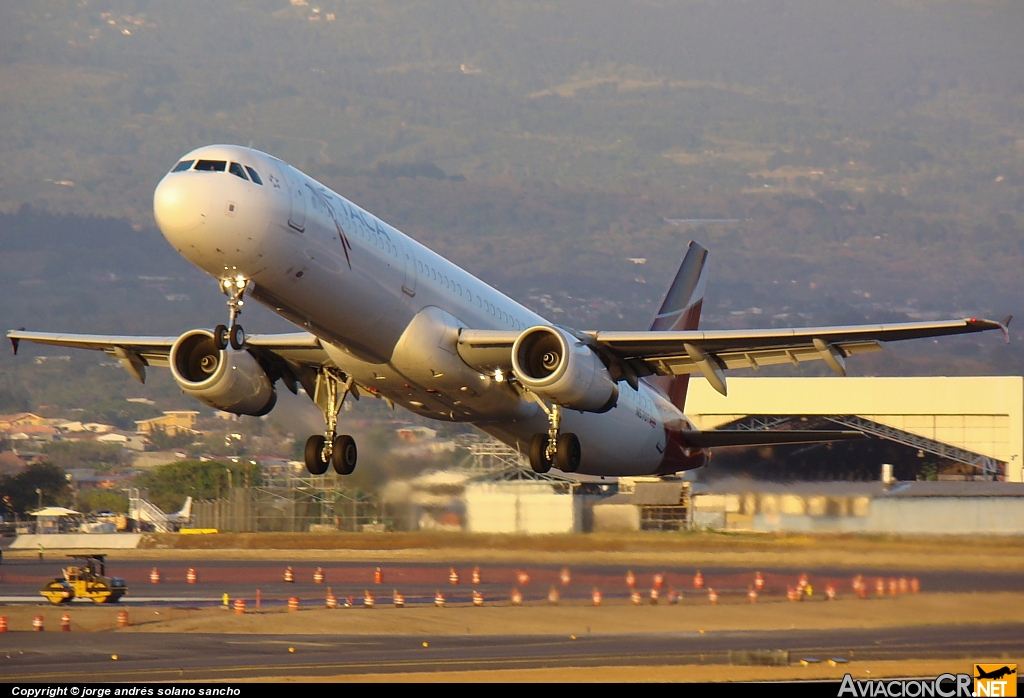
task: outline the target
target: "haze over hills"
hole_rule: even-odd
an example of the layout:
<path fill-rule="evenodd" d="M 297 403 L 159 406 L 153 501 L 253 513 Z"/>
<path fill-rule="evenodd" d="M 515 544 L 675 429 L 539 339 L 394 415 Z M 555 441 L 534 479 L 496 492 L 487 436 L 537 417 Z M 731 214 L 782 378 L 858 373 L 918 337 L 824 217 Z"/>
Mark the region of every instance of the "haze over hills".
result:
<path fill-rule="evenodd" d="M 772 0 L 747 4 L 696 2 L 423 3 L 260 0 L 234 3 L 34 0 L 5 3 L 0 10 L 0 211 L 0 321 L 6 327 L 170 334 L 223 321 L 224 306 L 215 284 L 173 253 L 152 226 L 152 188 L 182 153 L 210 142 L 250 143 L 291 163 L 554 320 L 583 328 L 644 328 L 691 237 L 712 250 L 704 326 L 731 327 L 895 320 L 939 316 L 1023 314 L 1024 282 L 1024 47 L 1018 39 L 1024 13 L 1021 3 Z M 857 359 L 855 373 L 989 373 L 1024 370 L 1017 330 L 1009 348 L 990 335 L 894 347 L 883 356 Z M 287 327 L 268 313 L 246 309 L 249 331 Z M 5 355 L 0 364 L 8 382 L 21 379 Z M 727 219 L 728 223 L 693 226 L 691 219 Z"/>

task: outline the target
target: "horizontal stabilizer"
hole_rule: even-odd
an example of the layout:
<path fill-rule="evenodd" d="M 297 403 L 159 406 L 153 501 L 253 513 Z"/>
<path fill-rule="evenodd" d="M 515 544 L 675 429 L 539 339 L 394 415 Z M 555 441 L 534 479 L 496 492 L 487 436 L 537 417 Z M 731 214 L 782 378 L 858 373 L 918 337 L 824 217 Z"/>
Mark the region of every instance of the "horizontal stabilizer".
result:
<path fill-rule="evenodd" d="M 865 434 L 859 431 L 799 430 L 711 430 L 707 431 L 685 430 L 681 432 L 682 440 L 692 447 L 705 448 L 751 446 L 764 446 L 854 440 L 868 438 Z"/>

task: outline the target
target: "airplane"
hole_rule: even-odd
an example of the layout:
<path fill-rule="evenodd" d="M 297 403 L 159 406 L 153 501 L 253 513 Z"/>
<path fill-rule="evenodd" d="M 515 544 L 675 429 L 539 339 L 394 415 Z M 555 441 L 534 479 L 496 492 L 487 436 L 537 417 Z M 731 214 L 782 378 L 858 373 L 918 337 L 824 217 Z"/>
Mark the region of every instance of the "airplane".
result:
<path fill-rule="evenodd" d="M 162 235 L 183 257 L 217 280 L 227 298 L 228 322 L 213 329 L 195 328 L 175 337 L 80 335 L 19 330 L 7 332 L 16 354 L 20 341 L 103 351 L 117 358 L 132 377 L 144 383 L 147 366 L 168 367 L 182 391 L 213 408 L 241 415 L 263 416 L 274 408 L 278 380 L 294 394 L 300 385 L 324 415 L 325 431 L 308 438 L 303 455 L 308 472 L 350 474 L 357 464 L 358 449 L 352 436 L 337 433 L 339 410 L 347 397 L 371 396 L 431 419 L 470 423 L 528 456 L 532 469 L 603 476 L 668 475 L 705 466 L 714 447 L 820 442 L 864 437 L 857 431 L 700 431 L 684 414 L 689 375 L 698 373 L 722 394 L 727 394 L 726 370 L 822 360 L 837 374 L 846 375 L 846 357 L 881 349 L 880 342 L 999 330 L 1008 338 L 1008 318 L 1002 322 L 980 319 L 812 328 L 698 331 L 708 251 L 693 242 L 647 331 L 582 331 L 550 322 L 285 162 L 259 151 L 234 145 L 209 145 L 185 154 L 160 181 L 154 192 L 154 215 Z M 248 296 L 301 328 L 293 333 L 246 335 L 238 320 Z"/>

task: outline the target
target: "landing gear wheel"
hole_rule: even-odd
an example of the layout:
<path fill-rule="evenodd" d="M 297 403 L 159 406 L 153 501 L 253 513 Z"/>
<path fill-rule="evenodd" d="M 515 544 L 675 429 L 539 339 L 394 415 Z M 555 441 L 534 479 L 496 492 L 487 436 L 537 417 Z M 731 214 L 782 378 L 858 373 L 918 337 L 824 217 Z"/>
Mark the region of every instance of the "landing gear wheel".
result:
<path fill-rule="evenodd" d="M 239 325 L 232 325 L 228 333 L 230 346 L 237 351 L 238 350 L 242 350 L 245 344 L 246 338 L 243 328 Z"/>
<path fill-rule="evenodd" d="M 213 340 L 215 348 L 219 351 L 225 350 L 228 345 L 229 338 L 228 337 L 228 330 L 226 326 L 221 324 L 216 326 L 213 332 Z"/>
<path fill-rule="evenodd" d="M 565 473 L 572 473 L 577 471 L 580 465 L 582 452 L 579 440 L 575 434 L 571 433 L 564 433 L 558 436 L 556 443 L 557 447 L 554 459 L 554 466 Z"/>
<path fill-rule="evenodd" d="M 327 470 L 329 465 L 328 461 L 324 459 L 324 447 L 326 443 L 325 437 L 321 435 L 312 435 L 307 441 L 305 446 L 304 457 L 306 467 L 309 472 L 314 475 L 323 475 Z"/>
<path fill-rule="evenodd" d="M 538 473 L 548 473 L 552 465 L 552 461 L 548 458 L 546 453 L 549 439 L 547 434 L 538 433 L 533 436 L 530 443 L 529 452 L 529 458 L 532 469 Z"/>
<path fill-rule="evenodd" d="M 331 460 L 335 471 L 340 475 L 349 475 L 354 471 L 357 461 L 357 450 L 355 441 L 350 435 L 341 435 L 334 438 Z"/>

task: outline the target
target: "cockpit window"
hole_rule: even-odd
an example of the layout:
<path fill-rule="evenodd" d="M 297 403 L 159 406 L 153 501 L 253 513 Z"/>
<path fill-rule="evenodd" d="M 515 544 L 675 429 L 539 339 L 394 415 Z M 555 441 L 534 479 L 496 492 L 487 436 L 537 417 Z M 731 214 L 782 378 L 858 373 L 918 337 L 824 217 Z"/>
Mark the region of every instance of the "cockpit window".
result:
<path fill-rule="evenodd" d="M 243 167 L 239 164 L 231 161 L 229 168 L 229 172 L 244 180 L 247 180 Z"/>
<path fill-rule="evenodd" d="M 190 170 L 195 160 L 182 160 L 173 168 L 172 172 L 180 172 Z"/>
<path fill-rule="evenodd" d="M 199 171 L 224 172 L 227 165 L 227 161 L 207 160 L 200 160 L 196 163 L 195 170 Z"/>
<path fill-rule="evenodd" d="M 264 185 L 260 177 L 256 171 L 252 167 L 246 166 L 244 167 L 248 172 L 253 182 L 259 185 Z"/>

